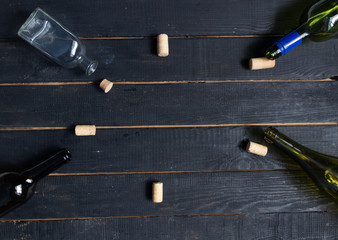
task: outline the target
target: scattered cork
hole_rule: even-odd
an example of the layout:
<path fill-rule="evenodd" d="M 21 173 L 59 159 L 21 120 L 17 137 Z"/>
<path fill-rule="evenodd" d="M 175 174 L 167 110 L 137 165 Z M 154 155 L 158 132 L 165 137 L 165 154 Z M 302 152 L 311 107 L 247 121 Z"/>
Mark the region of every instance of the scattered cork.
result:
<path fill-rule="evenodd" d="M 249 60 L 249 66 L 250 70 L 257 70 L 273 68 L 275 67 L 276 62 L 275 60 L 271 60 L 265 57 L 261 57 L 263 58 L 253 58 Z"/>
<path fill-rule="evenodd" d="M 168 35 L 166 34 L 161 34 L 157 36 L 157 48 L 158 56 L 161 57 L 167 57 L 169 54 L 169 48 Z"/>
<path fill-rule="evenodd" d="M 265 146 L 257 143 L 251 142 L 249 141 L 246 148 L 247 152 L 261 156 L 266 156 L 268 151 L 268 148 Z"/>
<path fill-rule="evenodd" d="M 161 182 L 155 182 L 152 184 L 153 196 L 152 194 L 152 199 L 154 203 L 159 203 L 163 202 L 163 183 Z"/>
<path fill-rule="evenodd" d="M 78 136 L 92 136 L 96 134 L 96 129 L 95 125 L 77 125 L 75 128 L 75 135 Z"/>
<path fill-rule="evenodd" d="M 101 81 L 100 85 L 99 85 L 102 90 L 106 93 L 107 93 L 112 89 L 113 85 L 113 83 L 106 79 L 105 79 Z"/>

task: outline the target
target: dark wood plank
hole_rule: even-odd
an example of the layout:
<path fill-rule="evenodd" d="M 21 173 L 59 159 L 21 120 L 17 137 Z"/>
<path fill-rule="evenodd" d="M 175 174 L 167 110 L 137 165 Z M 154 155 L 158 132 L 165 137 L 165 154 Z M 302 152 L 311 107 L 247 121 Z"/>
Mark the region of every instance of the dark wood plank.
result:
<path fill-rule="evenodd" d="M 224 216 L 175 216 L 147 218 L 107 219 L 75 220 L 64 221 L 12 222 L 0 223 L 0 232 L 3 240 L 21 239 L 26 240 L 34 239 L 38 240 L 51 239 L 71 239 L 75 240 L 92 239 L 142 239 L 147 240 L 156 239 L 184 239 L 188 240 L 193 239 L 287 239 L 299 240 L 310 239 L 332 240 L 336 239 L 337 234 L 337 222 L 338 218 L 337 213 L 281 213 L 277 214 L 263 214 Z"/>
<path fill-rule="evenodd" d="M 230 1 L 215 0 L 211 1 L 177 0 L 168 1 L 162 0 L 151 0 L 125 1 L 121 0 L 113 1 L 106 0 L 97 2 L 76 0 L 72 1 L 60 0 L 61 1 L 41 0 L 35 1 L 34 3 L 22 0 L 4 0 L 0 12 L 0 22 L 2 26 L 0 33 L 0 38 L 13 37 L 32 11 L 38 6 L 43 9 L 79 36 L 85 37 L 116 36 L 147 36 L 165 32 L 171 35 L 224 35 L 281 33 L 296 27 L 299 23 L 302 11 L 314 1 L 292 0 L 279 1 L 275 0 L 254 1 L 250 0 Z"/>
<path fill-rule="evenodd" d="M 119 82 L 133 81 L 137 82 L 152 81 L 211 81 L 234 80 L 260 80 L 319 79 L 329 78 L 337 75 L 334 52 L 338 45 L 337 41 L 304 44 L 281 58 L 274 69 L 252 71 L 248 70 L 248 58 L 262 56 L 267 46 L 274 42 L 275 38 L 189 38 L 185 39 L 170 39 L 170 56 L 166 58 L 161 58 L 156 55 L 156 39 L 112 40 L 88 40 L 84 41 L 88 49 L 88 57 L 99 61 L 99 67 L 94 74 L 87 78 L 81 69 L 66 69 L 50 61 L 35 49 L 23 41 L 0 41 L 0 47 L 1 83 L 54 82 L 96 81 L 105 78 Z M 316 57 L 309 57 L 309 52 Z"/>
<path fill-rule="evenodd" d="M 15 127 L 72 127 L 76 124 L 95 124 L 101 126 L 251 123 L 286 122 L 322 123 L 322 126 L 284 127 L 278 128 L 289 136 L 318 151 L 336 155 L 337 126 L 324 126 L 325 122 L 337 122 L 336 104 L 337 98 L 337 82 L 287 83 L 247 83 L 148 85 L 116 85 L 111 93 L 105 95 L 93 84 L 74 86 L 25 86 L 5 87 L 4 83 L 69 82 L 97 81 L 106 78 L 116 82 L 215 81 L 299 80 L 324 79 L 337 75 L 335 61 L 336 41 L 303 45 L 279 60 L 276 69 L 253 72 L 247 69 L 248 58 L 262 55 L 265 47 L 276 39 L 271 37 L 233 37 L 237 35 L 283 34 L 295 27 L 309 1 L 297 0 L 226 1 L 214 0 L 210 2 L 182 1 L 80 1 L 37 1 L 33 4 L 23 0 L 5 1 L 0 11 L 0 68 L 1 72 L 0 81 L 0 128 Z M 289 158 L 272 148 L 266 159 L 250 155 L 241 148 L 243 140 L 249 139 L 262 142 L 262 127 L 255 128 L 242 126 L 222 128 L 148 129 L 99 129 L 96 137 L 80 138 L 74 136 L 72 130 L 44 131 L 0 131 L 1 171 L 23 168 L 39 161 L 59 147 L 68 147 L 74 155 L 73 161 L 39 183 L 34 197 L 28 202 L 0 220 L 1 239 L 61 239 L 125 238 L 136 239 L 257 239 L 335 239 L 337 235 L 337 203 L 317 188 L 306 174 Z M 35 50 L 16 36 L 16 31 L 36 6 L 43 8 L 79 36 L 97 40 L 85 40 L 89 57 L 99 60 L 100 65 L 94 76 L 86 77 L 78 70 L 66 70 L 48 61 Z M 169 58 L 161 59 L 156 56 L 156 41 L 153 36 L 163 31 L 172 36 L 190 36 L 194 38 L 170 38 L 171 52 Z M 157 180 L 164 181 L 164 203 L 152 204 L 150 197 L 151 182 Z M 196 35 L 233 35 L 229 38 L 196 38 Z M 113 36 L 123 36 L 123 40 L 102 40 Z M 138 40 L 127 37 L 142 36 Z M 15 220 L 36 219 L 21 222 Z"/>
<path fill-rule="evenodd" d="M 336 103 L 338 99 L 338 82 L 325 82 L 303 83 L 242 83 L 220 84 L 185 84 L 163 85 L 136 85 L 132 86 L 116 85 L 109 94 L 105 94 L 96 86 L 92 85 L 70 86 L 42 86 L 4 87 L 0 88 L 0 112 L 3 116 L 1 127 L 17 127 L 21 126 L 30 127 L 69 127 L 79 124 L 94 124 L 98 126 L 160 125 L 195 124 L 230 124 L 283 122 L 287 123 L 300 122 L 336 122 L 338 117 Z"/>
<path fill-rule="evenodd" d="M 96 137 L 75 137 L 72 131 L 18 131 L 0 132 L 0 144 L 1 148 L 0 159 L 0 166 L 1 172 L 12 171 L 22 171 L 36 164 L 55 152 L 60 148 L 66 147 L 73 154 L 73 161 L 55 172 L 60 173 L 85 173 L 118 172 L 202 171 L 245 170 L 282 169 L 299 169 L 298 164 L 281 152 L 270 146 L 268 156 L 264 158 L 247 153 L 244 149 L 244 143 L 247 139 L 264 144 L 263 135 L 264 127 L 238 127 L 232 128 L 225 128 L 155 129 L 131 129 L 99 130 Z M 338 156 L 338 150 L 336 146 L 338 135 L 337 126 L 298 126 L 296 127 L 277 127 L 280 131 L 306 146 L 315 150 L 328 154 Z"/>
<path fill-rule="evenodd" d="M 3 219 L 62 218 L 129 216 L 171 215 L 245 213 L 296 212 L 337 210 L 337 206 L 331 198 L 317 188 L 303 171 L 251 171 L 247 172 L 205 173 L 167 174 L 106 175 L 88 176 L 55 176 L 45 178 L 39 185 L 33 198 L 25 204 L 3 217 Z M 151 182 L 161 180 L 164 184 L 164 201 L 160 204 L 154 204 L 151 200 Z"/>

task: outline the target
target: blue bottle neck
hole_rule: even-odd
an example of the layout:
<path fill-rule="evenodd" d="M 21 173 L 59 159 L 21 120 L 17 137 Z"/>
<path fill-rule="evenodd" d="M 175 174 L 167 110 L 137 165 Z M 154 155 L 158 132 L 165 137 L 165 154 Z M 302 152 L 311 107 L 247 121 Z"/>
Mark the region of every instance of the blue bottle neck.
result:
<path fill-rule="evenodd" d="M 282 57 L 284 55 L 293 49 L 302 44 L 304 38 L 308 36 L 309 35 L 307 32 L 303 32 L 299 31 L 301 29 L 297 29 L 297 30 L 291 32 L 279 40 L 274 43 L 278 46 L 279 50 L 280 49 Z"/>
<path fill-rule="evenodd" d="M 302 44 L 304 38 L 308 37 L 310 34 L 307 30 L 306 24 L 304 24 L 300 26 L 300 27 L 293 31 L 289 33 L 277 41 L 268 49 L 266 53 L 266 57 L 270 59 L 276 59 L 279 57 L 284 55 L 293 49 Z"/>

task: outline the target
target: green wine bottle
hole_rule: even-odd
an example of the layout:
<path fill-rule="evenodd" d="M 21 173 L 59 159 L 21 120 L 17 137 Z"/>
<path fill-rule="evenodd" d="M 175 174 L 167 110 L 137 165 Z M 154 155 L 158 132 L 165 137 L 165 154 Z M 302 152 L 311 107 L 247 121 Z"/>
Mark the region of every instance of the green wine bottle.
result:
<path fill-rule="evenodd" d="M 303 146 L 291 139 L 284 135 L 274 128 L 270 127 L 265 131 L 265 140 L 270 143 L 272 143 L 285 152 L 289 155 L 300 164 L 303 169 L 305 169 L 310 176 L 317 185 L 325 190 L 333 197 L 338 201 L 338 158 L 320 153 L 317 152 Z"/>
<path fill-rule="evenodd" d="M 338 19 L 338 0 L 320 0 L 312 6 L 309 10 L 307 14 L 307 21 L 295 30 L 291 32 L 279 40 L 274 43 L 270 48 L 268 48 L 265 54 L 268 59 L 276 59 L 281 56 L 285 55 L 288 52 L 301 44 L 305 38 L 309 38 L 314 41 L 324 41 L 329 39 L 333 37 L 338 30 L 338 24 L 336 24 Z"/>

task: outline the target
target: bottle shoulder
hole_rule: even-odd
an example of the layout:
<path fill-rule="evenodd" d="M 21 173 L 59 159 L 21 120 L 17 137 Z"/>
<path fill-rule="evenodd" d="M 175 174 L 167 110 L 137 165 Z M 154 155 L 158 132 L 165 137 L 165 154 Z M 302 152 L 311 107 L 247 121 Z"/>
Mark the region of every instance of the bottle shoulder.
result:
<path fill-rule="evenodd" d="M 331 1 L 323 0 L 325 1 L 320 1 L 311 7 L 308 13 L 308 19 L 305 25 L 307 30 L 308 31 L 313 34 L 323 34 L 325 33 L 329 35 L 327 36 L 321 36 L 325 39 L 326 39 L 338 30 L 337 22 L 338 18 L 338 1 Z M 317 36 L 317 39 L 320 39 L 320 36 Z"/>
<path fill-rule="evenodd" d="M 8 172 L 0 175 L 0 179 L 1 199 L 5 197 L 1 195 L 8 195 L 9 198 L 13 201 L 18 201 L 29 198 L 32 194 L 35 186 L 35 182 L 33 180 L 26 176 L 19 173 L 13 172 Z"/>

